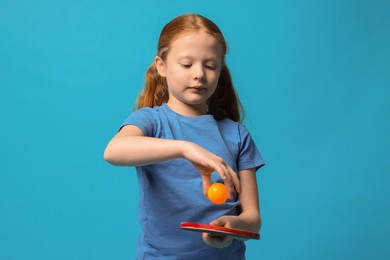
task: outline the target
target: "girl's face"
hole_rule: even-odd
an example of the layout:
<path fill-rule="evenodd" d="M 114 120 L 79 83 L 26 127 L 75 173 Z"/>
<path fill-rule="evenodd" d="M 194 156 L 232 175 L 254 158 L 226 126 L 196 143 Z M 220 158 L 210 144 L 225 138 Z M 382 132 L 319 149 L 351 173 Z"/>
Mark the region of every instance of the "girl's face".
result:
<path fill-rule="evenodd" d="M 161 76 L 166 77 L 168 87 L 169 97 L 167 104 L 175 111 L 184 115 L 191 116 L 201 115 L 206 113 L 206 101 L 214 92 L 217 86 L 222 64 L 223 49 L 219 42 L 209 34 L 203 31 L 186 33 L 172 42 L 169 48 L 166 59 L 164 60 L 157 56 L 154 60 L 158 71 Z"/>

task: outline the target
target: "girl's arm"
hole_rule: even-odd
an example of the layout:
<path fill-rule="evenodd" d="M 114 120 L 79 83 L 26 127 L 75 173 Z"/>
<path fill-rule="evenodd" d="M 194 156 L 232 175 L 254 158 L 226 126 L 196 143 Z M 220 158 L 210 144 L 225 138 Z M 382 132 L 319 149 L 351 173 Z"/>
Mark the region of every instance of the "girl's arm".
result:
<path fill-rule="evenodd" d="M 160 139 L 149 137 L 145 137 L 142 132 L 141 129 L 133 125 L 126 125 L 120 130 L 108 144 L 104 153 L 104 159 L 113 165 L 128 166 L 141 166 L 177 158 L 180 158 L 182 153 L 183 141 L 174 140 Z"/>
<path fill-rule="evenodd" d="M 241 206 L 241 212 L 239 216 L 238 215 L 239 221 L 234 225 L 238 225 L 234 228 L 237 228 L 247 230 L 253 232 L 259 232 L 261 225 L 261 220 L 259 202 L 258 188 L 257 184 L 256 173 L 254 169 L 244 170 L 239 172 L 240 181 L 242 184 L 242 192 L 238 195 L 240 200 Z"/>
<path fill-rule="evenodd" d="M 227 165 L 223 159 L 194 143 L 180 140 L 172 140 L 149 137 L 145 137 L 140 129 L 133 125 L 126 125 L 120 131 L 108 144 L 105 150 L 104 155 L 105 160 L 115 165 L 130 166 L 140 166 L 169 160 L 179 158 L 185 158 L 191 162 L 201 175 L 203 184 L 204 194 L 207 195 L 207 191 L 211 183 L 211 172 L 217 171 L 225 183 L 230 199 L 232 198 L 233 186 L 240 192 L 240 182 L 235 172 Z"/>
<path fill-rule="evenodd" d="M 241 206 L 241 213 L 237 216 L 223 216 L 215 220 L 210 223 L 212 225 L 223 226 L 225 227 L 241 229 L 253 232 L 259 232 L 261 225 L 261 219 L 259 207 L 258 190 L 255 169 L 251 169 L 247 170 L 239 171 L 240 183 L 242 191 L 239 195 Z M 228 246 L 232 242 L 233 238 L 228 236 L 219 236 L 211 235 L 208 233 L 203 233 L 203 239 L 208 245 L 216 247 L 221 248 Z M 241 240 L 247 240 L 245 239 L 238 239 Z"/>

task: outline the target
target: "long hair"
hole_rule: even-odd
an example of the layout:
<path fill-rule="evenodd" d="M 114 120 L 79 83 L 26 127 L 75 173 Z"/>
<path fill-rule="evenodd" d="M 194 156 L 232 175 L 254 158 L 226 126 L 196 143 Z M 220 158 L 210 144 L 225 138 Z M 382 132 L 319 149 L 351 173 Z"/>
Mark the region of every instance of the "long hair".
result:
<path fill-rule="evenodd" d="M 166 25 L 161 32 L 157 47 L 157 56 L 165 61 L 171 42 L 178 38 L 184 33 L 203 30 L 213 36 L 221 44 L 223 52 L 222 59 L 222 67 L 218 81 L 217 88 L 211 97 L 207 100 L 208 112 L 217 120 L 228 118 L 234 121 L 241 122 L 243 117 L 243 109 L 233 84 L 230 72 L 225 63 L 225 57 L 227 50 L 227 44 L 221 31 L 212 21 L 198 14 L 185 14 L 175 18 Z M 137 100 L 137 109 L 145 107 L 150 107 L 159 106 L 168 101 L 169 97 L 167 86 L 166 79 L 158 74 L 155 64 L 153 62 L 146 72 L 145 85 Z"/>

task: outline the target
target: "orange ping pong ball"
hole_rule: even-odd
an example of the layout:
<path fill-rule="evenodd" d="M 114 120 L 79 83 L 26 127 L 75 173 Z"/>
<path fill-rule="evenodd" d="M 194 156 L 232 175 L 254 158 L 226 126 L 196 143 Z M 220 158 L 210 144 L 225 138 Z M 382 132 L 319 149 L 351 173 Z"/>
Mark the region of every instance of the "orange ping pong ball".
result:
<path fill-rule="evenodd" d="M 225 185 L 221 183 L 215 183 L 211 185 L 208 190 L 208 197 L 211 202 L 215 204 L 221 204 L 225 202 L 228 198 L 228 197 Z"/>

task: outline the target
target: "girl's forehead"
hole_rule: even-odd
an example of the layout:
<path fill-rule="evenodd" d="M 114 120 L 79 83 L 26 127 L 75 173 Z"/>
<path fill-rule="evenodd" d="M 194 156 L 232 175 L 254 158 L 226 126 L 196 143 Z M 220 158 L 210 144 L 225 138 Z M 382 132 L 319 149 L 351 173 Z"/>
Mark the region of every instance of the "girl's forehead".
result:
<path fill-rule="evenodd" d="M 194 31 L 188 32 L 182 34 L 175 39 L 171 42 L 169 47 L 170 51 L 185 53 L 186 52 L 191 52 L 192 50 L 196 50 L 205 52 L 214 53 L 219 55 L 223 55 L 223 49 L 221 43 L 211 34 L 204 31 Z"/>

